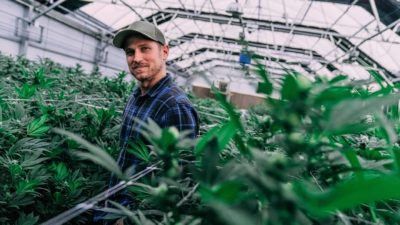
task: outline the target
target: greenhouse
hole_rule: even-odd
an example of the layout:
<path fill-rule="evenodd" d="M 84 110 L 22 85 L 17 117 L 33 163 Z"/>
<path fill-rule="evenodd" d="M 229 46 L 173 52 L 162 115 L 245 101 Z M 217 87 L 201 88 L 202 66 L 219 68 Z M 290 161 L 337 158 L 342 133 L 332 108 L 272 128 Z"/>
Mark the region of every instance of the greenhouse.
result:
<path fill-rule="evenodd" d="M 0 224 L 35 225 L 81 224 L 122 225 L 136 224 L 145 225 L 304 225 L 400 224 L 400 0 L 33 0 L 1 0 L 0 23 Z"/>

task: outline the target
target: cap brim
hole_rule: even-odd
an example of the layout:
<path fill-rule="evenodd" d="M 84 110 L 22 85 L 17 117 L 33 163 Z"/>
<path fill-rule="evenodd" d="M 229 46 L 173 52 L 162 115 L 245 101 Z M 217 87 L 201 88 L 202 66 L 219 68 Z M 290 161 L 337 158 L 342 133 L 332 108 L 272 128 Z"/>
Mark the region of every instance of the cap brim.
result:
<path fill-rule="evenodd" d="M 124 43 L 127 37 L 133 36 L 136 35 L 141 35 L 146 37 L 157 42 L 158 42 L 151 37 L 143 33 L 137 31 L 131 30 L 124 30 L 117 33 L 113 40 L 113 45 L 118 48 L 124 48 Z"/>
<path fill-rule="evenodd" d="M 138 32 L 131 30 L 124 30 L 117 33 L 113 40 L 113 45 L 118 48 L 123 48 L 124 42 L 127 37 L 138 33 Z"/>

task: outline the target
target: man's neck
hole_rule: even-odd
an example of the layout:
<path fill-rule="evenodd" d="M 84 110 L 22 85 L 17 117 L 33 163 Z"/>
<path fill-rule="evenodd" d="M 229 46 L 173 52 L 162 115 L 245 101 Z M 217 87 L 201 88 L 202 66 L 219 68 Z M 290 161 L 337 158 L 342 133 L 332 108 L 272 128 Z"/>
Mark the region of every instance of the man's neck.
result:
<path fill-rule="evenodd" d="M 166 72 L 164 72 L 163 75 L 158 76 L 151 80 L 148 80 L 141 82 L 140 86 L 141 92 L 141 96 L 144 96 L 147 92 L 150 89 L 154 86 L 162 79 L 166 76 Z"/>

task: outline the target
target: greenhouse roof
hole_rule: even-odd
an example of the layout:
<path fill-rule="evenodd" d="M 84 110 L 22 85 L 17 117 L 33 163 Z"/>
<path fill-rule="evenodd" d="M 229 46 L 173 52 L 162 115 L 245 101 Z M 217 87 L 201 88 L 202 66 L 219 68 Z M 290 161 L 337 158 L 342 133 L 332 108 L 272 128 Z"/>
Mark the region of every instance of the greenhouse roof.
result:
<path fill-rule="evenodd" d="M 91 16 L 102 23 L 114 33 L 135 21 L 140 20 L 148 21 L 158 25 L 165 34 L 171 48 L 168 65 L 173 65 L 190 74 L 192 70 L 199 70 L 208 71 L 212 66 L 225 65 L 237 66 L 240 53 L 243 48 L 240 35 L 243 31 L 249 49 L 262 56 L 261 60 L 277 62 L 275 66 L 284 69 L 294 69 L 303 68 L 303 72 L 311 74 L 321 74 L 331 75 L 342 72 L 357 78 L 365 78 L 368 69 L 376 69 L 391 78 L 400 76 L 400 59 L 397 55 L 400 51 L 399 23 L 400 13 L 400 1 L 396 0 L 379 1 L 371 0 L 354 0 L 350 1 L 340 0 L 325 1 L 285 0 L 264 1 L 258 0 L 203 0 L 199 1 L 185 0 L 98 0 L 88 1 L 79 11 Z M 240 11 L 240 15 L 234 11 Z"/>

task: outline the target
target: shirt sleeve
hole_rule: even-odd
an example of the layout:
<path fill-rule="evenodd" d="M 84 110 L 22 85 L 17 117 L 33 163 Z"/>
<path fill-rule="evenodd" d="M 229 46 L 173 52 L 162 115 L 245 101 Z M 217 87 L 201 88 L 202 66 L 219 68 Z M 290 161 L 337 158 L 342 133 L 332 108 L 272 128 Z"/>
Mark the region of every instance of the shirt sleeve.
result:
<path fill-rule="evenodd" d="M 180 131 L 190 130 L 191 132 L 188 136 L 191 138 L 196 138 L 199 134 L 199 119 L 197 113 L 193 107 L 192 105 L 179 103 L 178 104 L 171 108 L 166 112 L 162 118 L 162 120 L 161 127 L 164 128 L 173 126 L 175 127 Z"/>

